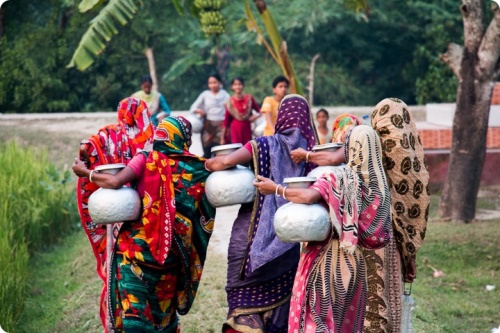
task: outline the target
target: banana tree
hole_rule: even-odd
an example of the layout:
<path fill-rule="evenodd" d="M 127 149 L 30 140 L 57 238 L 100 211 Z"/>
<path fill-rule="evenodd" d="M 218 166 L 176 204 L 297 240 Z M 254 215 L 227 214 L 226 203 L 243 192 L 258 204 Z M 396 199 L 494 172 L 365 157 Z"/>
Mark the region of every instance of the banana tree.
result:
<path fill-rule="evenodd" d="M 101 5 L 103 6 L 96 17 L 92 20 L 73 55 L 68 67 L 75 67 L 82 71 L 86 70 L 103 51 L 113 36 L 117 34 L 119 25 L 124 25 L 134 18 L 140 7 L 140 0 L 82 0 L 79 5 L 79 11 L 87 12 Z M 264 0 L 253 0 L 254 4 L 260 15 L 264 28 L 260 28 L 251 10 L 248 0 L 243 0 L 248 29 L 257 33 L 257 42 L 264 45 L 273 58 L 281 68 L 283 73 L 291 82 L 291 91 L 303 95 L 303 91 L 296 75 L 291 61 L 288 55 L 286 43 L 282 38 L 267 5 Z M 180 14 L 188 13 L 197 18 L 203 26 L 204 18 L 199 4 L 207 1 L 193 0 L 172 0 L 173 4 Z M 369 9 L 366 0 L 343 0 L 346 7 L 357 11 Z M 171 68 L 171 72 L 184 68 L 186 64 L 199 62 L 199 58 L 194 60 L 190 57 L 187 62 L 175 63 L 175 68 Z"/>

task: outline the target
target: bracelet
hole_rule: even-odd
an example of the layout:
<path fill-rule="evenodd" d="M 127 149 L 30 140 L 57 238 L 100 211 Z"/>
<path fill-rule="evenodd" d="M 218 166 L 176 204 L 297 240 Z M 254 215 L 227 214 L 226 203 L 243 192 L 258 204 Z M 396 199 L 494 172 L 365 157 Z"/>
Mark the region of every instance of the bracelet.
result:
<path fill-rule="evenodd" d="M 92 182 L 93 182 L 92 179 L 93 172 L 95 172 L 95 170 L 91 170 L 89 176 L 89 181 Z"/>
<path fill-rule="evenodd" d="M 306 162 L 309 163 L 309 156 L 312 152 L 313 151 L 308 151 L 308 153 L 306 155 Z"/>
<path fill-rule="evenodd" d="M 283 189 L 283 193 L 282 191 L 283 197 L 286 201 L 287 200 L 286 198 L 286 194 L 285 196 L 286 193 L 285 194 L 286 190 L 287 186 L 286 185 Z"/>
<path fill-rule="evenodd" d="M 281 184 L 277 184 L 276 187 L 275 192 L 275 196 L 279 197 L 280 195 L 278 193 L 278 189 L 280 185 Z"/>
<path fill-rule="evenodd" d="M 213 172 L 213 170 L 210 170 L 207 166 L 208 159 L 207 159 L 204 164 L 204 168 L 209 172 Z"/>

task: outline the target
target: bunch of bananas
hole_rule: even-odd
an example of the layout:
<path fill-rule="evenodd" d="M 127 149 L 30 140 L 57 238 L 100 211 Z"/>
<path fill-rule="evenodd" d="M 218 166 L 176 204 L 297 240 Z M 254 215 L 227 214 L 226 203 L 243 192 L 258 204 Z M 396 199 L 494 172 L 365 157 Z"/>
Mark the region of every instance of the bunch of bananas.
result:
<path fill-rule="evenodd" d="M 225 33 L 225 27 L 226 21 L 220 11 L 226 4 L 226 0 L 195 0 L 194 3 L 195 6 L 200 9 L 200 23 L 201 23 L 203 32 L 208 36 L 213 35 L 219 35 Z"/>

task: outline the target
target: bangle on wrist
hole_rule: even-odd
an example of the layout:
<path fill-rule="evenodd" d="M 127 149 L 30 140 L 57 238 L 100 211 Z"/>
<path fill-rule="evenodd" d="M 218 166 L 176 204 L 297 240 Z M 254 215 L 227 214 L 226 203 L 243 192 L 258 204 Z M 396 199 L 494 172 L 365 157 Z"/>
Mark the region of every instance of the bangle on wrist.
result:
<path fill-rule="evenodd" d="M 277 184 L 275 190 L 275 196 L 279 197 L 280 195 L 278 193 L 279 186 L 282 186 L 279 184 Z"/>
<path fill-rule="evenodd" d="M 288 200 L 286 198 L 286 194 L 285 194 L 287 186 L 286 185 L 283 189 L 282 194 L 284 195 L 282 195 L 285 200 Z"/>
<path fill-rule="evenodd" d="M 210 170 L 207 166 L 207 164 L 208 160 L 206 160 L 204 164 L 204 168 L 209 172 L 213 172 L 213 170 Z"/>
<path fill-rule="evenodd" d="M 309 162 L 309 156 L 312 152 L 313 151 L 308 151 L 306 155 L 306 158 L 305 159 L 308 164 Z"/>
<path fill-rule="evenodd" d="M 89 176 L 89 181 L 92 182 L 93 182 L 92 178 L 93 174 L 95 171 L 96 170 L 91 170 Z"/>

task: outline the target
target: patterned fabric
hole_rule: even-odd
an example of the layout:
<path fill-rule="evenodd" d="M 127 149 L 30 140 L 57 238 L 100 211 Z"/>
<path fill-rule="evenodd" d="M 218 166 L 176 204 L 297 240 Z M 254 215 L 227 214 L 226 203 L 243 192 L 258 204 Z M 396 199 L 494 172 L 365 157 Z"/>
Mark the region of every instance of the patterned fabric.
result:
<path fill-rule="evenodd" d="M 194 300 L 200 281 L 209 238 L 213 229 L 215 211 L 209 204 L 204 192 L 204 184 L 209 174 L 204 167 L 204 160 L 188 152 L 188 138 L 190 138 L 190 123 L 181 117 L 168 117 L 160 123 L 155 134 L 154 150 L 148 154 L 140 180 L 143 184 L 144 193 L 140 193 L 143 199 L 143 213 L 141 221 L 127 223 L 122 229 L 116 247 L 116 259 L 113 263 L 113 274 L 111 278 L 115 297 L 112 301 L 112 311 L 117 332 L 158 332 L 175 332 L 179 329 L 176 312 L 182 315 L 188 312 Z"/>
<path fill-rule="evenodd" d="M 383 168 L 380 142 L 374 130 L 367 126 L 358 126 L 353 129 L 346 139 L 345 148 L 347 163 L 345 169 L 337 168 L 332 172 L 321 177 L 312 187 L 320 192 L 328 206 L 334 227 L 332 238 L 320 243 L 311 242 L 304 247 L 294 285 L 289 323 L 289 332 L 360 332 L 363 326 L 366 308 L 366 286 L 364 257 L 358 244 L 363 247 L 376 248 L 383 246 L 390 240 L 391 221 L 390 216 L 390 194 Z"/>
<path fill-rule="evenodd" d="M 335 333 L 354 332 L 361 332 L 365 315 L 366 301 L 366 285 L 364 260 L 360 248 L 356 248 L 353 255 L 341 250 L 337 239 L 332 239 L 322 243 L 309 243 L 304 247 L 295 279 L 291 301 L 288 332 L 301 333 L 331 332 Z"/>
<path fill-rule="evenodd" d="M 379 139 L 375 131 L 367 126 L 361 125 L 355 127 L 347 136 L 345 144 L 346 168 L 336 168 L 330 173 L 323 175 L 312 187 L 321 193 L 329 207 L 330 217 L 336 232 L 340 237 L 340 248 L 352 254 L 359 243 L 363 248 L 374 249 L 381 248 L 387 244 L 390 238 L 391 223 L 390 206 L 390 193 L 382 162 L 382 151 Z"/>
<path fill-rule="evenodd" d="M 287 332 L 287 326 L 289 302 L 294 278 L 299 258 L 299 244 L 282 244 L 276 236 L 273 225 L 274 212 L 287 201 L 282 198 L 258 193 L 251 211 L 244 204 L 233 226 L 228 254 L 228 281 L 226 289 L 229 307 L 228 319 L 224 325 L 242 332 Z M 305 99 L 295 94 L 284 98 L 280 106 L 275 135 L 268 137 L 261 137 L 251 141 L 255 173 L 271 179 L 278 183 L 283 183 L 283 178 L 302 176 L 306 175 L 311 166 L 305 163 L 295 164 L 288 155 L 290 151 L 299 147 L 311 149 L 315 142 L 313 131 L 310 120 L 309 107 Z"/>
<path fill-rule="evenodd" d="M 252 114 L 252 108 L 254 101 L 253 96 L 246 94 L 244 94 L 241 99 L 238 99 L 234 96 L 230 98 L 225 104 L 226 109 L 233 118 L 240 121 L 248 120 Z"/>
<path fill-rule="evenodd" d="M 403 269 L 408 266 L 415 257 L 424 239 L 428 219 L 430 198 L 429 187 L 429 176 L 425 162 L 423 147 L 414 121 L 407 105 L 399 99 L 389 98 L 378 103 L 372 115 L 372 126 L 379 133 L 382 143 L 386 171 L 389 179 L 392 199 L 392 211 L 396 243 L 401 254 L 403 263 Z"/>
<path fill-rule="evenodd" d="M 332 129 L 332 142 L 337 143 L 344 143 L 346 137 L 350 130 L 355 126 L 363 124 L 360 119 L 355 116 L 350 114 L 345 113 L 338 116 L 334 121 Z"/>
<path fill-rule="evenodd" d="M 119 103 L 117 111 L 118 123 L 101 128 L 97 134 L 81 142 L 85 152 L 80 154 L 80 159 L 87 160 L 87 165 L 91 170 L 100 165 L 116 163 L 128 163 L 137 152 L 151 149 L 153 141 L 153 127 L 149 119 L 149 114 L 146 104 L 141 100 L 134 98 L 126 98 Z M 100 316 L 104 327 L 106 320 L 108 296 L 107 269 L 107 241 L 111 241 L 111 248 L 113 248 L 122 223 L 116 223 L 111 226 L 112 233 L 108 236 L 106 227 L 94 224 L 88 211 L 88 200 L 90 195 L 99 188 L 86 178 L 79 178 L 77 184 L 77 204 L 82 225 L 92 247 L 97 263 L 97 271 L 104 283 L 101 295 Z"/>

